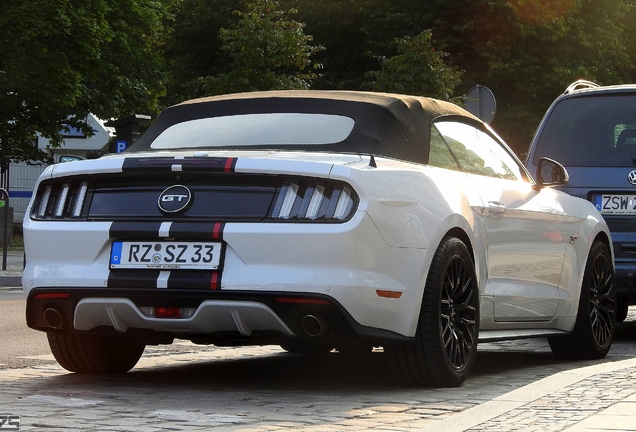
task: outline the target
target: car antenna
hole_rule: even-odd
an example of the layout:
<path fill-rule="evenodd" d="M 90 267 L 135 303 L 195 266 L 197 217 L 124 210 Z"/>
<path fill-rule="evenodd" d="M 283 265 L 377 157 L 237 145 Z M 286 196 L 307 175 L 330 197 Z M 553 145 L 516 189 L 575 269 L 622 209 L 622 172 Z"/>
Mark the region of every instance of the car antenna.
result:
<path fill-rule="evenodd" d="M 373 154 L 371 154 L 370 157 L 369 166 L 375 168 L 377 168 L 377 165 Z"/>

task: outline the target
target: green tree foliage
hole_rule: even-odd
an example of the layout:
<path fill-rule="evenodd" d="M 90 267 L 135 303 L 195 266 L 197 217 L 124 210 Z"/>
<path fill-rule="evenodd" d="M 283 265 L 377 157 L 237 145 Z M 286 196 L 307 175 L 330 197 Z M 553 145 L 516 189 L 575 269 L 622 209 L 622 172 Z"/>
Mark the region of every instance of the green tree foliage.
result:
<path fill-rule="evenodd" d="M 571 82 L 582 77 L 605 85 L 636 81 L 636 7 L 628 0 L 143 0 L 24 0 L 0 2 L 0 140 L 4 157 L 19 161 L 39 156 L 28 143 L 37 131 L 55 140 L 63 122 L 77 128 L 88 111 L 106 119 L 135 112 L 153 113 L 164 88 L 163 63 L 167 64 L 166 96 L 160 101 L 164 105 L 211 94 L 283 88 L 366 89 L 421 94 L 446 99 L 463 95 L 475 84 L 486 85 L 494 91 L 499 106 L 494 126 L 520 154 L 525 151 L 541 116 L 553 99 Z"/>
<path fill-rule="evenodd" d="M 413 38 L 406 37 L 396 40 L 398 54 L 381 62 L 381 71 L 369 74 L 376 80 L 372 83 L 374 91 L 379 91 L 427 96 L 446 100 L 450 100 L 453 95 L 454 89 L 460 82 L 460 73 L 444 64 L 443 58 L 446 54 L 433 48 L 431 44 L 432 32 L 425 31 Z"/>
<path fill-rule="evenodd" d="M 448 5 L 449 0 L 385 0 L 381 2 L 374 0 L 352 0 L 364 17 L 361 29 L 365 36 L 367 52 L 373 56 L 383 56 L 387 57 L 397 54 L 396 47 L 393 41 L 407 36 L 414 37 L 430 29 L 439 11 Z"/>
<path fill-rule="evenodd" d="M 366 18 L 365 10 L 358 5 L 355 0 L 286 0 L 287 5 L 298 9 L 303 22 L 306 23 L 306 33 L 312 35 L 325 49 L 316 54 L 315 60 L 324 66 L 318 78 L 312 83 L 312 88 L 321 89 L 335 89 L 358 90 L 363 87 L 365 72 L 378 68 L 378 61 L 368 52 L 367 43 L 368 36 L 363 29 Z"/>
<path fill-rule="evenodd" d="M 137 111 L 147 112 L 157 108 L 157 101 L 162 92 L 161 59 L 156 48 L 161 38 L 161 4 L 151 0 L 53 0 L 44 2 L 36 0 L 22 0 L 17 2 L 3 1 L 0 6 L 0 158 L 5 161 L 42 160 L 45 155 L 30 144 L 37 131 L 57 145 L 62 141 L 59 133 L 65 124 L 91 132 L 84 120 L 89 111 L 103 118 L 115 117 Z"/>
<path fill-rule="evenodd" d="M 168 10 L 170 19 L 166 26 L 172 30 L 167 34 L 164 52 L 169 75 L 167 85 L 167 94 L 163 101 L 165 105 L 171 105 L 189 99 L 206 96 L 206 89 L 201 86 L 200 78 L 217 75 L 225 72 L 229 69 L 230 59 L 227 54 L 221 50 L 223 43 L 220 37 L 221 28 L 236 26 L 239 18 L 234 9 L 243 4 L 234 0 L 182 0 L 171 2 Z"/>
<path fill-rule="evenodd" d="M 294 5 L 300 10 L 303 21 L 307 23 L 307 33 L 312 34 L 317 42 L 327 48 L 316 57 L 325 66 L 320 76 L 314 83 L 313 88 L 359 90 L 369 88 L 364 76 L 369 72 L 377 70 L 383 60 L 397 55 L 400 44 L 394 41 L 414 38 L 430 28 L 439 12 L 450 0 L 324 0 L 317 2 L 313 0 L 293 0 Z"/>
<path fill-rule="evenodd" d="M 476 83 L 485 85 L 492 89 L 497 99 L 498 109 L 494 125 L 520 155 L 524 153 L 541 118 L 551 101 L 573 81 L 583 78 L 605 84 L 613 84 L 633 81 L 635 77 L 634 59 L 636 46 L 627 39 L 626 24 L 628 17 L 635 18 L 626 0 L 544 0 L 538 1 L 516 0 L 464 0 L 457 3 L 439 17 L 434 28 L 434 44 L 453 54 L 449 62 L 465 71 L 460 91 L 466 91 Z"/>
<path fill-rule="evenodd" d="M 519 154 L 523 154 L 543 114 L 552 100 L 576 79 L 584 78 L 606 84 L 636 82 L 636 27 L 632 26 L 636 18 L 635 7 L 630 0 L 408 0 L 294 0 L 307 26 L 307 32 L 327 49 L 317 57 L 325 68 L 313 88 L 367 89 L 362 76 L 378 68 L 378 63 L 398 55 L 399 45 L 392 41 L 415 37 L 425 31 L 432 30 L 431 44 L 436 50 L 449 53 L 443 59 L 445 63 L 461 73 L 461 82 L 455 89 L 454 96 L 461 96 L 477 83 L 492 89 L 497 99 L 498 108 L 494 126 L 511 144 Z"/>
<path fill-rule="evenodd" d="M 247 3 L 245 12 L 238 10 L 234 12 L 240 18 L 235 24 L 227 28 L 221 28 L 219 36 L 222 43 L 220 50 L 222 55 L 226 55 L 229 60 L 225 71 L 196 78 L 189 83 L 189 88 L 194 89 L 194 93 L 209 95 L 249 91 L 284 89 L 308 89 L 312 80 L 318 76 L 314 71 L 319 65 L 312 62 L 311 57 L 322 47 L 310 45 L 312 38 L 304 33 L 304 24 L 290 19 L 289 16 L 298 12 L 294 9 L 282 11 L 278 2 L 274 0 L 257 0 Z"/>

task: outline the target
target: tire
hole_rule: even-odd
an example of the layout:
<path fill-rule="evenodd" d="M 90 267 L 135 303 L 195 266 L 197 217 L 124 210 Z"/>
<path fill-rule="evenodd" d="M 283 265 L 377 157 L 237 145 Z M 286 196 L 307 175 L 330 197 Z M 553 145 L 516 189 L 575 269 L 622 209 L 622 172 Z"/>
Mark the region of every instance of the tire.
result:
<path fill-rule="evenodd" d="M 146 346 L 126 339 L 79 333 L 57 333 L 47 332 L 49 346 L 57 362 L 65 369 L 71 372 L 91 374 L 117 374 L 126 373 L 135 366 L 143 353 Z"/>
<path fill-rule="evenodd" d="M 616 312 L 616 322 L 624 322 L 627 317 L 628 313 L 629 304 L 626 299 L 619 299 L 621 298 L 617 299 Z"/>
<path fill-rule="evenodd" d="M 434 255 L 426 282 L 416 335 L 413 342 L 396 345 L 392 350 L 406 381 L 410 384 L 418 386 L 445 387 L 456 387 L 461 385 L 471 370 L 476 356 L 479 319 L 479 293 L 473 260 L 465 244 L 457 238 L 447 237 L 442 242 Z"/>
<path fill-rule="evenodd" d="M 606 245 L 598 241 L 593 244 L 587 259 L 583 280 L 576 321 L 573 331 L 566 336 L 553 336 L 548 338 L 549 345 L 554 355 L 560 358 L 577 359 L 599 359 L 605 357 L 611 346 L 616 320 L 616 292 L 614 274 L 614 269 L 610 253 Z"/>

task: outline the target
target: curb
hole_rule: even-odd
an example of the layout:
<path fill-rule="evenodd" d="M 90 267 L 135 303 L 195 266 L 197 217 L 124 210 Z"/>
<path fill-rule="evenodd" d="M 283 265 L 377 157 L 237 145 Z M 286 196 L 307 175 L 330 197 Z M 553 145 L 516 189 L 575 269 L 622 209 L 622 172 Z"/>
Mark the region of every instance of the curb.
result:
<path fill-rule="evenodd" d="M 636 367 L 636 359 L 629 359 L 603 363 L 560 372 L 520 388 L 449 417 L 431 424 L 419 430 L 428 431 L 462 432 L 477 427 L 481 424 L 496 417 L 523 406 L 551 393 L 558 392 L 565 387 L 585 380 L 595 375 Z"/>
<path fill-rule="evenodd" d="M 22 276 L 0 276 L 0 290 L 11 290 L 22 289 Z"/>

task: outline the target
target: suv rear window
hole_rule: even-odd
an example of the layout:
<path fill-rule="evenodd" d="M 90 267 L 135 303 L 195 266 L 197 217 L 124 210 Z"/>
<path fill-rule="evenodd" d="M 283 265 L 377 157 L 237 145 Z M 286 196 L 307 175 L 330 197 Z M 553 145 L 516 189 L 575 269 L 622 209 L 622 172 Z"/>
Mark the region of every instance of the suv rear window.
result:
<path fill-rule="evenodd" d="M 557 103 L 551 112 L 537 141 L 534 160 L 535 166 L 542 155 L 556 160 L 566 166 L 595 167 L 633 167 L 633 161 L 636 156 L 636 95 L 602 95 L 567 98 Z"/>

